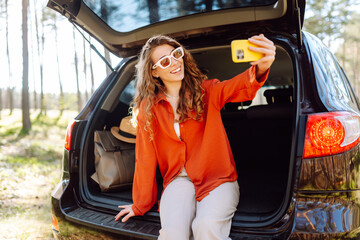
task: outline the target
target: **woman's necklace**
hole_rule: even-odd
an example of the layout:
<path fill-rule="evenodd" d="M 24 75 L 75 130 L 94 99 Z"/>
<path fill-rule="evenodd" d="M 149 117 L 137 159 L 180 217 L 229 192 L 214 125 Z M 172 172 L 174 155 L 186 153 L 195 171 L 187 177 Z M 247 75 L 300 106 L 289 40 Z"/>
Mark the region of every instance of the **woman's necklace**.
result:
<path fill-rule="evenodd" d="M 178 96 L 173 96 L 169 95 L 164 91 L 163 91 L 166 96 L 170 98 L 175 98 L 175 99 L 180 97 Z"/>

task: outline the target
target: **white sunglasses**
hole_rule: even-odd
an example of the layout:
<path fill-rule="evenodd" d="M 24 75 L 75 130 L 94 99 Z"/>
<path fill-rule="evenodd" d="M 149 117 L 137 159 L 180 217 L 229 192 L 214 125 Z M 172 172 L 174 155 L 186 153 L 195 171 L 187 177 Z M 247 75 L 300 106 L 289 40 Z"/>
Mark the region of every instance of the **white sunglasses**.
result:
<path fill-rule="evenodd" d="M 170 53 L 170 55 L 165 56 L 159 59 L 152 67 L 152 69 L 157 69 L 155 68 L 159 66 L 163 69 L 164 69 L 168 68 L 171 64 L 171 58 L 173 58 L 176 60 L 177 60 L 181 59 L 184 55 L 184 51 L 182 47 L 179 47 L 175 49 Z"/>

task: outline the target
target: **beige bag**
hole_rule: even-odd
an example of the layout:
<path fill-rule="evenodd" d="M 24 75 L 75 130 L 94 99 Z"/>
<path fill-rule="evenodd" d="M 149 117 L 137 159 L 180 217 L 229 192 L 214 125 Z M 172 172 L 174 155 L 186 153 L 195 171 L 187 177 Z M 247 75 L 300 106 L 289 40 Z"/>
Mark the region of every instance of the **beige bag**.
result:
<path fill-rule="evenodd" d="M 124 142 L 119 140 L 112 135 L 110 131 L 95 131 L 94 138 L 95 168 L 96 172 L 91 177 L 94 181 L 98 183 L 102 192 L 106 192 L 120 189 L 132 185 L 135 166 L 135 144 Z"/>

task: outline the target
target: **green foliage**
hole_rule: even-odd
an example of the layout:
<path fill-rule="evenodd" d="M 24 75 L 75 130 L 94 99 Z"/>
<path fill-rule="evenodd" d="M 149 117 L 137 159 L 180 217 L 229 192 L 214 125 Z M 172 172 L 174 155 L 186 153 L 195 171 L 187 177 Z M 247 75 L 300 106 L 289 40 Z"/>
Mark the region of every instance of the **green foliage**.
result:
<path fill-rule="evenodd" d="M 351 14 L 355 9 L 350 7 L 355 4 L 355 0 L 308 0 L 306 3 L 306 19 L 304 23 L 304 29 L 320 38 L 329 48 L 335 39 L 342 38 L 344 26 L 349 23 Z"/>
<path fill-rule="evenodd" d="M 351 17 L 352 21 L 350 22 L 344 27 L 343 40 L 342 44 L 339 47 L 336 53 L 336 55 L 340 61 L 348 77 L 358 96 L 359 96 L 360 90 L 360 38 L 359 34 L 360 30 L 360 13 L 353 13 Z"/>
<path fill-rule="evenodd" d="M 66 111 L 59 118 L 59 111 L 48 111 L 47 115 L 39 115 L 39 112 L 32 112 L 31 116 L 32 122 L 32 129 L 25 135 L 20 135 L 21 127 L 21 111 L 16 108 L 12 116 L 4 115 L 0 122 L 0 239 L 50 239 L 52 235 L 51 230 L 51 221 L 50 198 L 51 193 L 60 179 L 61 173 L 61 163 L 63 151 L 64 138 L 67 124 L 73 117 L 77 113 Z"/>
<path fill-rule="evenodd" d="M 356 11 L 356 7 L 359 7 L 360 3 L 358 0 L 308 0 L 306 3 L 306 12 L 304 25 L 304 29 L 320 38 L 335 54 L 339 60 L 340 64 L 344 69 L 358 97 L 360 94 L 360 38 L 358 34 L 360 31 L 360 14 Z"/>

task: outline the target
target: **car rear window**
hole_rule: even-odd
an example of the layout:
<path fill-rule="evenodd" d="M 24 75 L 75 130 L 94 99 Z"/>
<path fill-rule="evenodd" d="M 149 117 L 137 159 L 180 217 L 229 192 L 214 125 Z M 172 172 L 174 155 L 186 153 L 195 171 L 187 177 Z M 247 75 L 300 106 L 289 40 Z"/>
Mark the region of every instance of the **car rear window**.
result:
<path fill-rule="evenodd" d="M 352 87 L 334 55 L 330 51 L 321 41 L 309 33 L 305 33 L 307 37 L 311 50 L 311 54 L 313 62 L 314 69 L 319 96 L 322 100 L 323 104 L 327 107 L 328 110 L 345 109 L 354 110 L 358 111 L 359 109 L 357 104 L 357 100 L 352 90 Z"/>
<path fill-rule="evenodd" d="M 278 0 L 197 0 L 119 0 L 96 1 L 94 0 L 84 0 L 85 4 L 96 14 L 113 29 L 120 32 L 129 32 L 142 27 L 158 22 L 164 21 L 175 18 L 195 14 L 233 8 L 265 6 L 276 3 Z"/>

